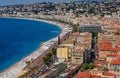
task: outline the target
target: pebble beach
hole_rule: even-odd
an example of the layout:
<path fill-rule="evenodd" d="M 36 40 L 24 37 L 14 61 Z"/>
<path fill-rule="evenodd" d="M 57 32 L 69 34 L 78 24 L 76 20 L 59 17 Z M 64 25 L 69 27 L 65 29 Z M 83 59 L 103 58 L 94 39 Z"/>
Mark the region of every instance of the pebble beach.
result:
<path fill-rule="evenodd" d="M 54 37 L 56 38 L 53 38 L 43 43 L 42 44 L 38 49 L 30 54 L 19 61 L 11 66 L 5 70 L 1 72 L 0 73 L 0 78 L 17 78 L 15 77 L 19 76 L 20 73 L 23 68 L 26 67 L 26 61 L 28 61 L 32 59 L 34 60 L 35 59 L 47 50 L 52 46 L 56 44 L 58 40 L 58 37 Z M 24 19 L 33 20 L 45 22 L 52 24 L 53 24 L 60 27 L 62 31 L 61 32 L 60 37 L 62 40 L 65 36 L 67 34 L 73 31 L 72 30 L 72 29 L 68 27 L 67 26 L 67 25 L 57 22 L 51 21 L 42 20 L 38 19 L 28 18 L 17 18 L 20 19 Z"/>

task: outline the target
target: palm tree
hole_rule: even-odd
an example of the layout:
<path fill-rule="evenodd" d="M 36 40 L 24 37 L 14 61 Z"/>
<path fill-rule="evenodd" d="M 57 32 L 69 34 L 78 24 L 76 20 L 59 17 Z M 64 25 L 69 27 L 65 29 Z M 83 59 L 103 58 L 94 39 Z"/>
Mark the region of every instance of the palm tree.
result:
<path fill-rule="evenodd" d="M 54 48 L 53 47 L 52 52 L 53 61 L 55 61 L 56 52 L 56 48 Z"/>
<path fill-rule="evenodd" d="M 42 62 L 43 60 L 43 64 L 47 65 L 48 59 L 45 57 L 44 56 Z"/>
<path fill-rule="evenodd" d="M 30 68 L 30 63 L 32 62 L 29 61 L 24 62 L 27 64 L 28 68 Z"/>
<path fill-rule="evenodd" d="M 53 48 L 52 50 L 52 54 L 55 55 L 56 55 L 56 48 Z"/>

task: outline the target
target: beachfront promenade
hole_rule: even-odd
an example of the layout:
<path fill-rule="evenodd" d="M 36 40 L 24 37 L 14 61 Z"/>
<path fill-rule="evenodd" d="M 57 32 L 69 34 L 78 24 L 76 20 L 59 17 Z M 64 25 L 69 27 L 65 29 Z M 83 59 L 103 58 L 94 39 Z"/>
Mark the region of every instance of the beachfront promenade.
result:
<path fill-rule="evenodd" d="M 26 61 L 33 60 L 34 60 L 32 66 L 34 66 L 34 65 L 39 63 L 40 62 L 36 60 L 39 59 L 43 59 L 39 57 L 46 52 L 48 52 L 50 48 L 51 49 L 53 47 L 57 46 L 58 41 L 58 37 L 56 37 L 48 41 L 44 42 L 43 43 L 38 49 L 31 54 L 21 60 L 4 71 L 0 73 L 0 78 L 16 78 L 16 75 L 17 77 L 20 73 L 22 69 L 26 67 Z M 40 21 L 47 22 L 53 24 L 54 24 L 60 27 L 62 31 L 60 35 L 60 39 L 63 40 L 65 39 L 63 38 L 67 37 L 65 36 L 72 32 L 72 28 L 70 28 L 66 25 L 62 23 L 50 21 L 36 19 L 28 18 L 27 19 Z"/>

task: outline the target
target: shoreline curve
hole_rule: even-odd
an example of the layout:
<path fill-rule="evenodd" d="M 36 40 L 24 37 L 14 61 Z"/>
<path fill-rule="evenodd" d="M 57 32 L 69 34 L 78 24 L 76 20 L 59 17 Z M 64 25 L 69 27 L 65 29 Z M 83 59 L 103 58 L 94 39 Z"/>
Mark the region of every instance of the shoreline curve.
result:
<path fill-rule="evenodd" d="M 18 76 L 23 68 L 27 65 L 26 64 L 25 62 L 30 60 L 33 59 L 34 60 L 35 59 L 43 53 L 53 45 L 57 43 L 58 39 L 57 37 L 60 35 L 62 40 L 67 34 L 72 32 L 71 28 L 65 26 L 67 25 L 64 24 L 59 22 L 44 20 L 32 18 L 27 18 L 13 17 L 0 17 L 2 18 L 6 18 L 17 19 L 21 19 L 30 20 L 43 22 L 57 26 L 61 29 L 61 33 L 57 36 L 52 38 L 51 39 L 46 41 L 41 45 L 39 45 L 41 46 L 37 48 L 39 49 L 37 49 L 21 59 L 17 62 L 12 65 L 1 72 L 0 73 L 0 78 L 9 78 L 7 77 L 12 78 L 14 78 Z M 50 42 L 53 41 L 52 43 Z"/>

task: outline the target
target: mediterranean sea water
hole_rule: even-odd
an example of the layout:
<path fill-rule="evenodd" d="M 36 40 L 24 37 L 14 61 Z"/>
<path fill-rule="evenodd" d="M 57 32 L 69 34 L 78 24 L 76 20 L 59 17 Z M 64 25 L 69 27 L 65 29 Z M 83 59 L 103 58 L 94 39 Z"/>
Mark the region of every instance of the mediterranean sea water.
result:
<path fill-rule="evenodd" d="M 52 24 L 47 23 L 38 21 L 30 20 L 21 19 L 7 18 L 0 18 L 0 71 L 2 71 L 18 61 L 34 51 L 39 47 L 41 42 L 44 42 L 59 35 L 61 33 L 61 29 L 59 27 Z M 58 32 L 53 32 L 53 31 L 57 31 Z"/>

